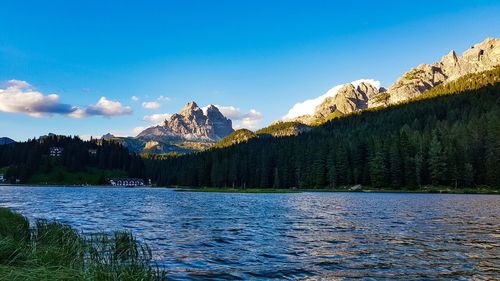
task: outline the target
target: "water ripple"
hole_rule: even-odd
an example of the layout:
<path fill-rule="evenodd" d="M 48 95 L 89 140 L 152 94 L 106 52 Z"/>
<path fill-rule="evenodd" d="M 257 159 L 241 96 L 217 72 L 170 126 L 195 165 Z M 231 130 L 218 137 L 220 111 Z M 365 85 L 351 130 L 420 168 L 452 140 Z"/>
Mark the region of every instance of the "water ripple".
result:
<path fill-rule="evenodd" d="M 500 274 L 500 196 L 424 194 L 307 193 L 293 194 L 242 194 L 175 192 L 165 189 L 69 188 L 45 187 L 5 187 L 0 187 L 0 206 L 10 207 L 32 218 L 56 219 L 70 224 L 87 233 L 127 229 L 151 246 L 158 264 L 166 267 L 172 280 L 338 280 L 359 278 L 380 280 L 445 279 L 461 280 L 480 279 L 496 279 Z"/>

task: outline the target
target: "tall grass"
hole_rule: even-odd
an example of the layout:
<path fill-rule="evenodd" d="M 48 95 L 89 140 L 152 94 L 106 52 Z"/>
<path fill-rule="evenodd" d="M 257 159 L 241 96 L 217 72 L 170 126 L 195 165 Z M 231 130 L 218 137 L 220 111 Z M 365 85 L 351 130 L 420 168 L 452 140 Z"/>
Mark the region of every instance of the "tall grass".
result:
<path fill-rule="evenodd" d="M 31 230 L 28 219 L 21 215 L 4 208 L 0 208 L 0 280 L 132 280 L 166 280 L 166 272 L 152 265 L 152 254 L 150 248 L 145 244 L 138 242 L 130 232 L 115 232 L 111 235 L 102 234 L 86 235 L 80 234 L 70 227 L 61 223 L 42 220 L 36 220 Z"/>

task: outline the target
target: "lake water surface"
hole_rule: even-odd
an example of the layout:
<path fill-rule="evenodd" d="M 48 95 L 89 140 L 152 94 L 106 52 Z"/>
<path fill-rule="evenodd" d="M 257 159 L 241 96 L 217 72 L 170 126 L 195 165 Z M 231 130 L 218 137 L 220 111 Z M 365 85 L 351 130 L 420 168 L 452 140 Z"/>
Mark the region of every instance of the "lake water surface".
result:
<path fill-rule="evenodd" d="M 178 280 L 200 279 L 207 280 L 267 280 L 271 279 L 330 280 L 361 278 L 410 280 L 415 279 L 500 279 L 500 196 L 486 195 L 328 193 L 246 194 L 176 192 L 169 189 L 26 187 L 1 186 L 0 191 L 0 206 L 12 208 L 31 218 L 53 219 L 69 224 L 86 233 L 124 229 L 131 230 L 139 239 L 147 242 L 154 252 L 156 261 L 169 271 L 171 279 Z"/>

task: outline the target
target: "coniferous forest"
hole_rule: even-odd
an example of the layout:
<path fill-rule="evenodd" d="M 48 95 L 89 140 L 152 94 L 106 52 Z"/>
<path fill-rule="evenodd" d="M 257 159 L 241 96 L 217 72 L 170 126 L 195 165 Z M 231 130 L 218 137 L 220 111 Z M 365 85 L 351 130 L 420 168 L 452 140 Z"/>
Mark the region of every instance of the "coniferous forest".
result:
<path fill-rule="evenodd" d="M 172 158 L 160 161 L 146 161 L 147 173 L 160 185 L 201 186 L 252 188 L 333 188 L 350 185 L 360 184 L 378 188 L 415 188 L 427 185 L 455 187 L 459 188 L 485 186 L 500 188 L 500 75 L 500 68 L 482 73 L 465 76 L 455 81 L 431 89 L 415 100 L 383 109 L 359 112 L 345 117 L 335 119 L 308 132 L 295 137 L 260 138 L 252 139 L 245 143 Z"/>

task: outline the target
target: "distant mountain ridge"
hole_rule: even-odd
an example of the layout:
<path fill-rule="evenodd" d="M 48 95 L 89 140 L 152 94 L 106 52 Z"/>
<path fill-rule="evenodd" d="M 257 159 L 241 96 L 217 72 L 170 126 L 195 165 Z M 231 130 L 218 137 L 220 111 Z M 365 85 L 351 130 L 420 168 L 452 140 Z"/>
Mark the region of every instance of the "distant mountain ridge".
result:
<path fill-rule="evenodd" d="M 0 145 L 5 145 L 15 143 L 15 141 L 7 137 L 0 137 Z"/>
<path fill-rule="evenodd" d="M 459 57 L 453 49 L 438 62 L 430 64 L 422 64 L 414 68 L 407 72 L 387 90 L 386 96 L 382 99 L 375 99 L 370 103 L 369 107 L 383 106 L 396 103 L 410 99 L 419 95 L 425 91 L 441 84 L 453 81 L 465 75 L 490 70 L 500 65 L 500 38 L 487 38 L 482 42 L 474 45 L 466 51 Z"/>
<path fill-rule="evenodd" d="M 453 81 L 468 74 L 478 73 L 483 71 L 490 70 L 500 65 L 500 38 L 487 38 L 482 42 L 474 45 L 460 56 L 453 50 L 442 58 L 441 61 L 430 64 L 422 64 L 417 67 L 412 69 L 405 73 L 391 86 L 387 89 L 381 87 L 377 87 L 368 82 L 363 82 L 358 85 L 354 85 L 350 83 L 344 84 L 337 92 L 335 96 L 325 98 L 321 104 L 316 107 L 314 114 L 300 116 L 288 121 L 296 121 L 310 125 L 321 123 L 335 117 L 361 110 L 369 108 L 382 107 L 406 101 L 413 98 L 417 97 L 427 90 L 431 89 L 435 86 Z"/>

